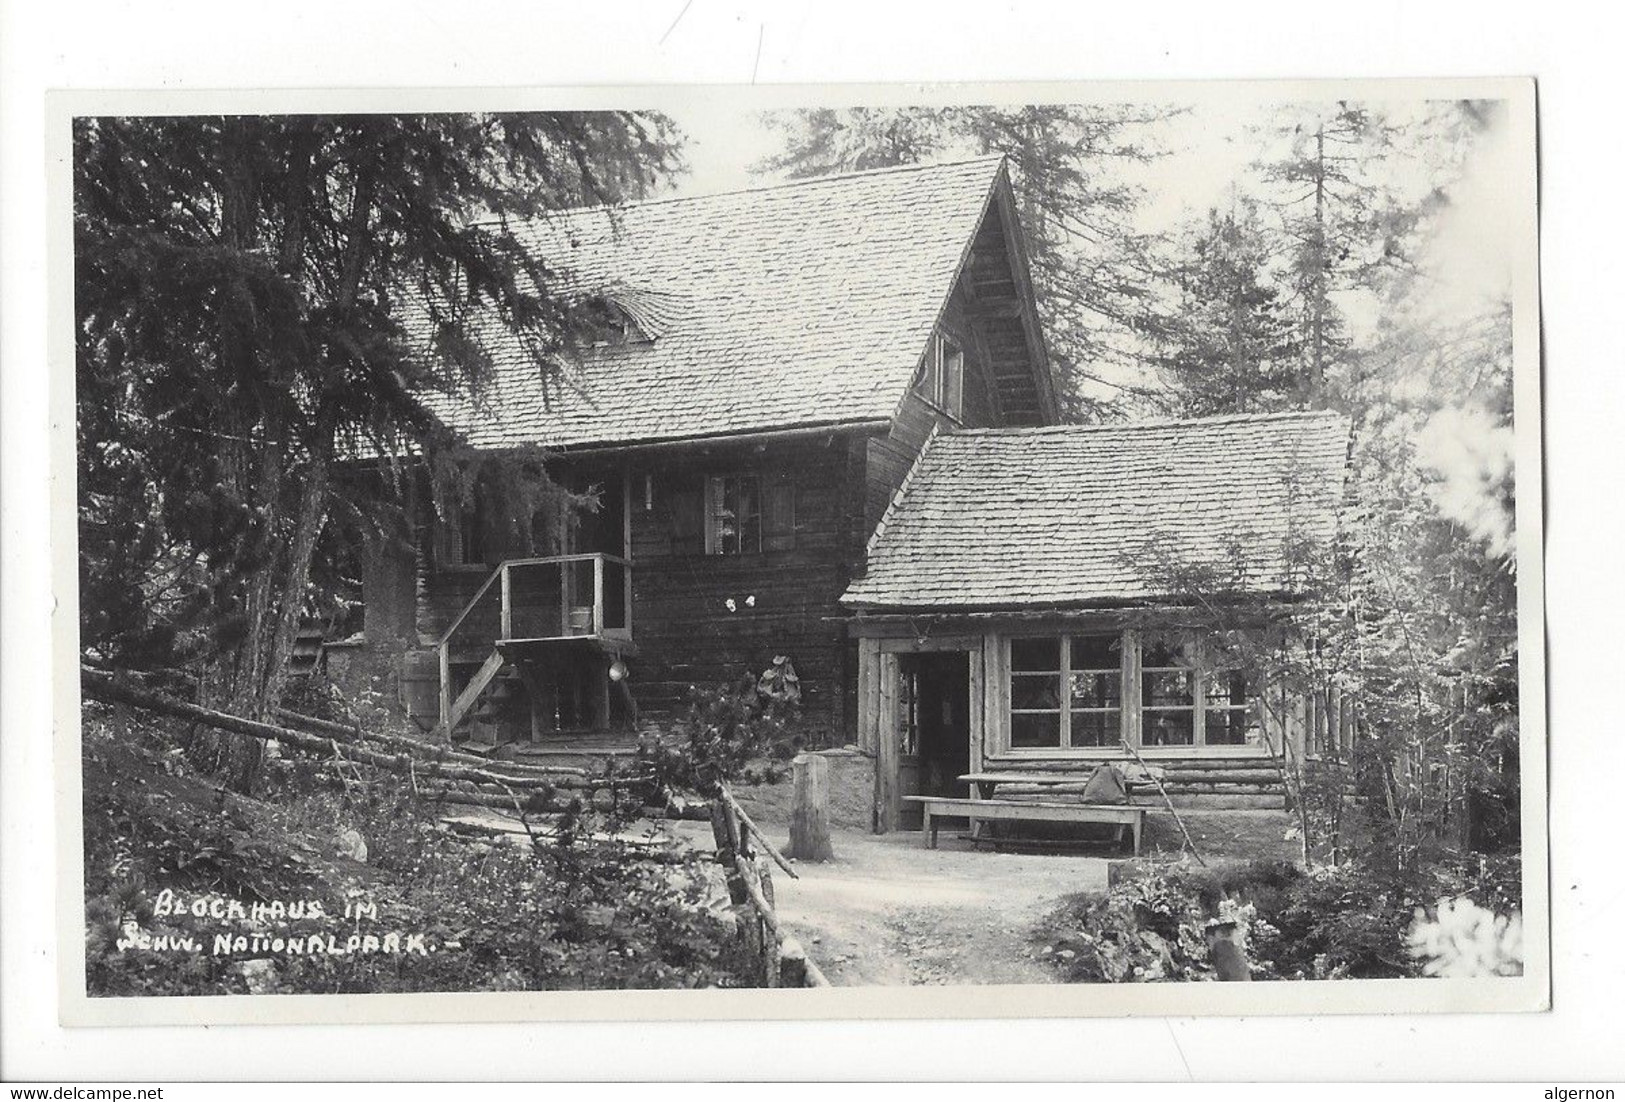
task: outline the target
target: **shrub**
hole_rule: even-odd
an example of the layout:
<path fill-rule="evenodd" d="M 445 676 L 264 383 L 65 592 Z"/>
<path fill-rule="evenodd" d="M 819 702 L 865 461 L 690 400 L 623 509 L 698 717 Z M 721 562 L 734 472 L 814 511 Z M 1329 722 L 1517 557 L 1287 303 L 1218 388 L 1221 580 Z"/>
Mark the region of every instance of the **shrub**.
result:
<path fill-rule="evenodd" d="M 712 797 L 725 783 L 775 783 L 784 777 L 783 763 L 805 745 L 799 730 L 799 689 L 793 696 L 775 685 L 775 677 L 782 677 L 783 667 L 775 666 L 758 677 L 744 676 L 735 682 L 712 688 L 688 687 L 684 711 L 674 725 L 675 744 L 645 736 L 638 748 L 638 762 L 651 767 L 660 786 Z"/>
<path fill-rule="evenodd" d="M 1103 898 L 1081 898 L 1052 918 L 1047 931 L 1045 952 L 1053 957 L 1067 982 L 1145 982 L 1207 980 L 1215 977 L 1209 942 L 1215 923 L 1233 924 L 1233 937 L 1248 955 L 1253 938 L 1271 932 L 1252 903 L 1227 894 L 1217 877 L 1205 871 L 1182 864 L 1151 867 L 1117 885 Z"/>
<path fill-rule="evenodd" d="M 1521 927 L 1516 912 L 1516 880 L 1504 865 L 1483 860 L 1466 866 L 1433 866 L 1427 877 L 1400 880 L 1387 873 L 1354 863 L 1305 871 L 1285 862 L 1248 862 L 1203 869 L 1186 863 L 1154 866 L 1118 883 L 1105 897 L 1078 897 L 1053 916 L 1041 933 L 1064 978 L 1070 982 L 1127 982 L 1213 979 L 1208 933 L 1215 923 L 1230 923 L 1257 979 L 1336 979 L 1462 974 L 1454 970 L 1475 967 L 1509 969 L 1514 959 L 1521 961 Z M 1435 920 L 1420 910 L 1437 906 Z"/>

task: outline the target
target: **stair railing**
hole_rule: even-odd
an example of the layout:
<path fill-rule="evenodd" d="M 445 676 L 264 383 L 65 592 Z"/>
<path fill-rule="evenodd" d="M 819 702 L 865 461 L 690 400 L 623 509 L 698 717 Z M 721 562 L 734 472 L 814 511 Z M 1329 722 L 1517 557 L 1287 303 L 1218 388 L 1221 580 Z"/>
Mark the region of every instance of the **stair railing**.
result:
<path fill-rule="evenodd" d="M 507 589 L 506 576 L 506 562 L 493 571 L 480 586 L 436 642 L 440 688 L 440 726 L 448 739 L 451 733 L 449 726 L 453 701 L 451 667 L 451 644 L 454 637 L 474 610 L 500 580 Z M 505 592 L 502 608 L 503 623 L 506 628 L 508 600 Z"/>
<path fill-rule="evenodd" d="M 594 636 L 630 639 L 632 622 L 632 564 L 624 557 L 600 553 L 524 558 L 503 560 L 491 573 L 436 641 L 440 687 L 440 718 L 442 730 L 448 728 L 453 704 L 451 649 L 453 640 L 475 609 L 495 590 L 500 594 L 497 639 L 514 639 L 515 571 L 550 566 L 558 570 L 559 604 L 558 637 Z M 591 562 L 593 573 L 589 624 L 573 625 L 572 612 L 576 606 L 572 593 L 573 567 Z M 615 615 L 607 615 L 606 597 L 612 585 L 618 590 Z M 613 578 L 611 567 L 619 567 L 619 580 Z"/>

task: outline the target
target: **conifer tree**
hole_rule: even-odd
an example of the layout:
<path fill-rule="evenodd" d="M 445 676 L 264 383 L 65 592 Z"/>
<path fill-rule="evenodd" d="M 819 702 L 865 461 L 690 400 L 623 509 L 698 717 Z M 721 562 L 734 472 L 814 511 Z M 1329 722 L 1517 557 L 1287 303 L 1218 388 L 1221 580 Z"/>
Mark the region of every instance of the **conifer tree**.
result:
<path fill-rule="evenodd" d="M 1295 321 L 1285 307 L 1281 289 L 1270 266 L 1271 242 L 1261 225 L 1255 203 L 1238 197 L 1228 211 L 1211 210 L 1205 224 L 1189 233 L 1183 244 L 1183 258 L 1175 268 L 1176 299 L 1158 366 L 1170 390 L 1164 403 L 1181 416 L 1263 412 L 1292 408 L 1298 403 L 1297 370 L 1301 343 Z"/>
<path fill-rule="evenodd" d="M 514 246 L 507 224 L 550 208 L 641 195 L 676 167 L 674 127 L 660 116 L 605 112 L 558 114 L 83 118 L 74 130 L 75 277 L 82 586 L 86 656 L 125 665 L 191 663 L 203 669 L 202 692 L 211 704 L 259 720 L 276 708 L 299 623 L 309 604 L 313 559 L 335 502 L 335 465 L 353 448 L 434 450 L 440 441 L 418 398 L 426 391 L 481 387 L 492 367 L 467 321 L 487 311 L 524 336 L 545 372 L 570 320 L 544 264 Z M 251 789 L 258 771 L 258 742 L 225 746 L 223 768 L 238 789 Z M 406 301 L 428 309 L 426 340 L 407 332 Z"/>

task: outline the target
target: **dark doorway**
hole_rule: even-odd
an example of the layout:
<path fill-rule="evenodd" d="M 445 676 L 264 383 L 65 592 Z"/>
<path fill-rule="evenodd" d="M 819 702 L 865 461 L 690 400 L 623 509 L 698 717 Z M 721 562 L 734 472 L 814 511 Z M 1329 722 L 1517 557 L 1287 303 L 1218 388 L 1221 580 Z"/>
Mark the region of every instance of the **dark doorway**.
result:
<path fill-rule="evenodd" d="M 596 488 L 600 507 L 594 513 L 584 510 L 576 515 L 576 529 L 569 553 L 601 553 L 624 557 L 627 553 L 625 541 L 626 507 L 624 480 L 618 472 L 612 472 L 598 478 L 576 478 L 572 487 L 578 492 Z"/>
<path fill-rule="evenodd" d="M 968 796 L 968 786 L 958 778 L 970 771 L 970 724 L 969 655 L 964 652 L 899 654 L 900 695 L 899 738 L 899 791 L 905 795 Z M 911 809 L 904 814 L 915 818 L 919 814 Z"/>

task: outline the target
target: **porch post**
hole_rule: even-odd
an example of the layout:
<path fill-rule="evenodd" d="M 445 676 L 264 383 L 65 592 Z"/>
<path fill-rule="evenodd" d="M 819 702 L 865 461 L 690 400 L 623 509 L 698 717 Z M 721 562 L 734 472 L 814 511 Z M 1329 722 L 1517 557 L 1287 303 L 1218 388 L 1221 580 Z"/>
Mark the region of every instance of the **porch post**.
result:
<path fill-rule="evenodd" d="M 1141 705 L 1142 694 L 1139 646 L 1140 638 L 1138 630 L 1130 628 L 1124 631 L 1121 637 L 1122 698 L 1120 711 L 1121 737 L 1128 746 L 1138 749 L 1142 747 L 1142 728 Z"/>
<path fill-rule="evenodd" d="M 594 587 L 592 635 L 602 636 L 604 632 L 604 578 L 605 560 L 602 552 L 593 556 Z"/>
<path fill-rule="evenodd" d="M 877 752 L 875 778 L 875 833 L 887 833 L 896 829 L 900 814 L 899 781 L 899 749 L 896 726 L 899 669 L 897 655 L 880 651 L 877 655 L 879 680 L 876 698 L 876 722 Z"/>
<path fill-rule="evenodd" d="M 500 613 L 501 631 L 501 637 L 505 639 L 513 639 L 512 622 L 512 601 L 510 567 L 505 560 L 500 566 L 501 576 L 500 584 L 501 588 L 501 609 Z"/>

